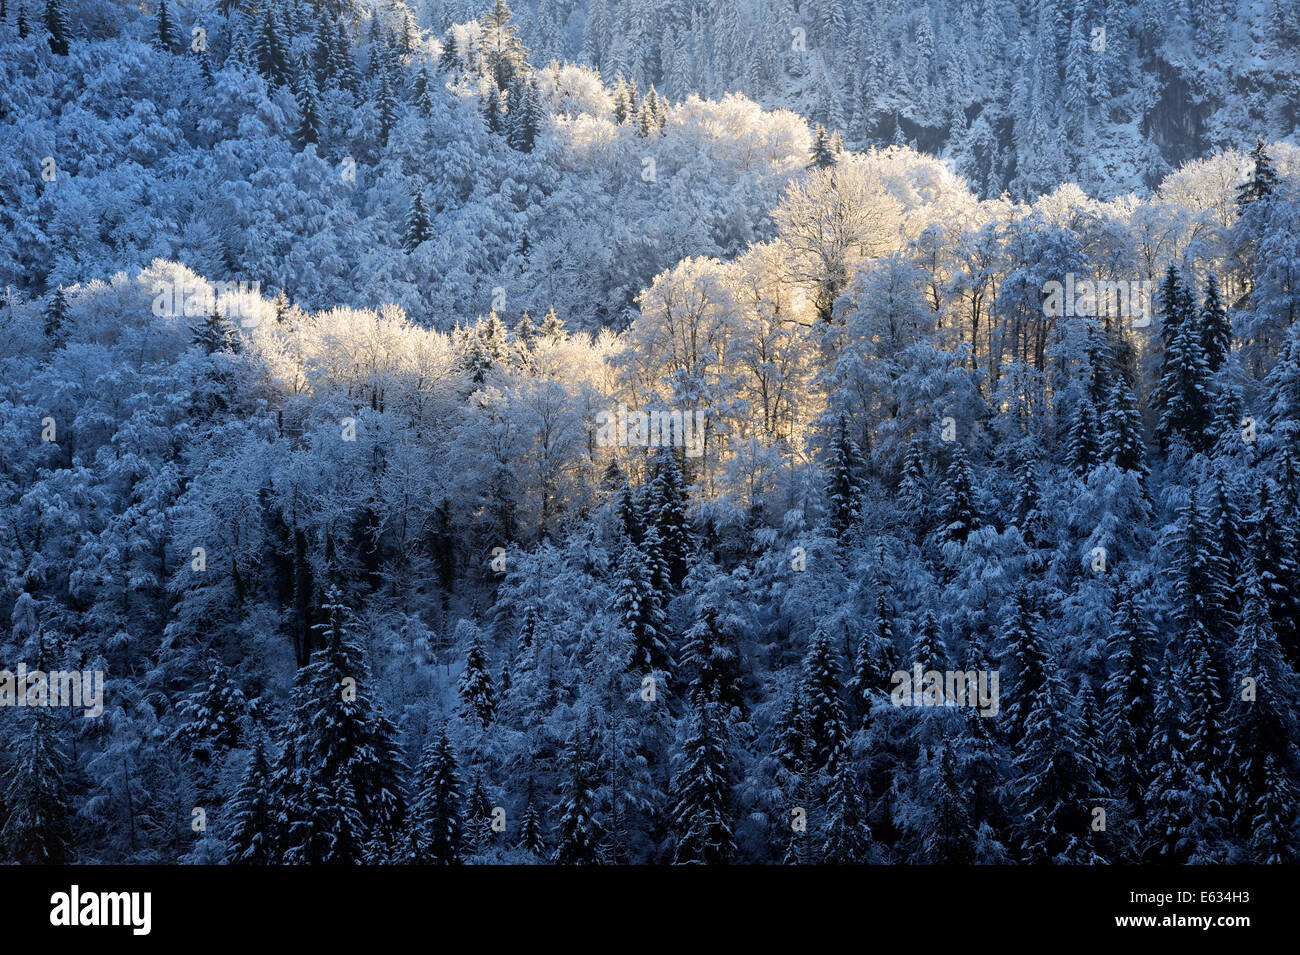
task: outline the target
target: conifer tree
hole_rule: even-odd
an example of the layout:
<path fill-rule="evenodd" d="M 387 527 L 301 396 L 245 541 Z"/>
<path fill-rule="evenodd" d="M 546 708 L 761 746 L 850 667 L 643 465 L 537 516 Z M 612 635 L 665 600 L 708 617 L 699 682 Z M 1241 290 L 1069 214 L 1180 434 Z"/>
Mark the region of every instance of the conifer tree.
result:
<path fill-rule="evenodd" d="M 1117 375 L 1111 386 L 1108 399 L 1102 415 L 1103 430 L 1100 442 L 1100 460 L 1112 463 L 1120 469 L 1137 473 L 1144 480 L 1149 472 L 1146 462 L 1141 418 L 1132 389 L 1123 375 Z"/>
<path fill-rule="evenodd" d="M 1134 811 L 1140 813 L 1147 780 L 1146 755 L 1149 749 L 1156 688 L 1153 655 L 1155 649 L 1156 631 L 1149 621 L 1149 610 L 1139 603 L 1134 587 L 1123 584 L 1119 592 L 1111 629 L 1106 645 L 1106 655 L 1111 671 L 1104 687 L 1106 701 L 1104 727 L 1107 749 L 1118 790 L 1114 795 L 1127 798 Z"/>
<path fill-rule="evenodd" d="M 60 347 L 65 341 L 68 316 L 68 306 L 66 293 L 63 286 L 59 285 L 52 294 L 44 314 L 44 332 L 56 348 Z"/>
<path fill-rule="evenodd" d="M 1278 179 L 1271 160 L 1266 151 L 1262 139 L 1257 138 L 1256 143 L 1250 154 L 1252 170 L 1246 181 L 1238 187 L 1236 201 L 1239 212 L 1244 214 L 1251 205 L 1272 195 L 1277 189 Z"/>
<path fill-rule="evenodd" d="M 726 710 L 736 707 L 744 711 L 745 704 L 740 682 L 740 662 L 733 635 L 725 628 L 716 607 L 704 606 L 696 623 L 685 635 L 681 656 L 682 669 L 688 675 L 690 699 L 700 706 L 704 700 L 716 701 Z"/>
<path fill-rule="evenodd" d="M 237 789 L 228 807 L 231 821 L 227 844 L 226 863 L 234 865 L 272 865 L 278 861 L 279 843 L 284 834 L 277 831 L 271 768 L 267 758 L 264 737 L 259 733 Z"/>
<path fill-rule="evenodd" d="M 1210 374 L 1216 374 L 1226 361 L 1231 350 L 1232 340 L 1231 324 L 1225 307 L 1221 300 L 1217 280 L 1214 274 L 1210 273 L 1207 278 L 1200 314 L 1201 348 Z"/>
<path fill-rule="evenodd" d="M 941 745 L 939 755 L 939 769 L 935 786 L 931 824 L 923 845 L 925 862 L 932 864 L 963 865 L 974 862 L 974 848 L 976 841 L 976 829 L 963 780 L 958 778 L 956 755 L 951 740 L 945 739 Z"/>
<path fill-rule="evenodd" d="M 887 694 L 891 691 L 893 673 L 898 670 L 897 652 L 894 642 L 893 617 L 885 595 L 881 594 L 877 600 L 875 620 L 858 645 L 847 690 L 849 700 L 855 716 L 860 720 L 865 717 L 873 694 Z"/>
<path fill-rule="evenodd" d="M 520 833 L 518 842 L 519 848 L 538 858 L 546 857 L 546 851 L 540 818 L 530 792 L 520 826 Z"/>
<path fill-rule="evenodd" d="M 675 837 L 674 861 L 678 863 L 725 864 L 734 854 L 733 818 L 727 749 L 727 727 L 719 712 L 719 703 L 706 698 L 694 703 L 689 735 L 683 746 L 683 763 L 673 783 L 673 792 L 677 794 L 671 813 L 672 827 Z"/>
<path fill-rule="evenodd" d="M 826 493 L 829 504 L 831 528 L 838 537 L 843 538 L 860 517 L 860 503 L 862 495 L 866 466 L 860 450 L 848 433 L 846 416 L 841 415 L 832 445 L 830 459 L 827 466 Z"/>
<path fill-rule="evenodd" d="M 299 60 L 296 96 L 299 113 L 298 123 L 294 135 L 294 144 L 300 150 L 304 150 L 309 143 L 315 143 L 319 141 L 322 124 L 314 78 L 305 58 Z"/>
<path fill-rule="evenodd" d="M 1198 320 L 1192 308 L 1190 294 L 1183 285 L 1175 267 L 1170 267 L 1162 287 L 1162 335 L 1166 341 L 1155 398 L 1159 416 L 1156 432 L 1162 447 L 1167 450 L 1177 441 L 1183 441 L 1193 451 L 1205 450 L 1207 443 L 1207 429 L 1211 419 L 1211 392 L 1209 384 L 1209 368 L 1204 354 Z"/>
<path fill-rule="evenodd" d="M 69 49 L 70 29 L 66 15 L 63 9 L 63 0 L 47 0 L 45 11 L 45 23 L 49 36 L 48 40 L 51 51 L 54 55 L 63 56 L 68 55 Z M 162 18 L 165 13 L 165 0 L 160 8 L 160 28 L 162 23 Z"/>
<path fill-rule="evenodd" d="M 594 816 L 595 792 L 597 786 L 596 767 L 592 758 L 593 740 L 589 731 L 583 726 L 578 727 L 569 745 L 567 778 L 561 800 L 554 810 L 559 819 L 555 829 L 556 845 L 554 863 L 566 865 L 594 864 L 600 861 L 601 828 Z"/>
<path fill-rule="evenodd" d="M 405 233 L 403 239 L 403 246 L 408 253 L 413 251 L 422 243 L 432 238 L 433 234 L 432 228 L 424 202 L 422 191 L 417 188 L 414 192 L 412 199 L 412 205 L 407 220 Z"/>
<path fill-rule="evenodd" d="M 686 513 L 687 497 L 682 475 L 676 456 L 671 450 L 664 450 L 657 456 L 654 466 L 654 475 L 645 497 L 645 510 L 652 515 L 662 545 L 661 556 L 667 564 L 672 585 L 678 588 L 687 574 L 689 557 L 693 550 Z"/>
<path fill-rule="evenodd" d="M 505 125 L 500 92 L 496 86 L 489 83 L 483 105 L 483 115 L 487 130 L 491 133 L 498 134 L 503 132 Z"/>
<path fill-rule="evenodd" d="M 1270 482 L 1266 478 L 1261 482 L 1249 536 L 1249 544 L 1263 599 L 1268 610 L 1274 633 L 1293 669 L 1300 671 L 1300 560 L 1292 522 L 1285 520 L 1285 505 L 1275 504 Z"/>
<path fill-rule="evenodd" d="M 1039 631 L 1040 618 L 1027 591 L 1021 588 L 1015 595 L 1010 616 L 1003 629 L 1002 638 L 1007 653 L 1015 662 L 1015 677 L 1004 709 L 1009 740 L 1013 745 L 1022 739 L 1027 730 L 1030 706 L 1041 691 L 1046 678 L 1047 656 Z"/>
<path fill-rule="evenodd" d="M 364 690 L 368 672 L 360 649 L 348 632 L 349 613 L 336 586 L 331 587 L 322 610 L 326 621 L 314 627 L 322 635 L 321 645 L 298 675 L 291 702 L 291 717 L 283 767 L 277 774 L 278 786 L 290 785 L 296 796 L 286 861 L 294 863 L 352 863 L 360 861 L 367 835 L 392 847 L 406 815 L 401 783 L 403 764 L 394 740 L 395 731 Z"/>
<path fill-rule="evenodd" d="M 833 167 L 836 163 L 837 159 L 831 147 L 829 138 L 826 129 L 818 123 L 814 131 L 811 158 L 806 168 L 813 169 L 825 169 Z"/>
<path fill-rule="evenodd" d="M 820 768 L 826 765 L 835 750 L 847 736 L 847 732 L 838 667 L 829 636 L 820 627 L 813 636 L 802 666 L 801 694 L 806 703 L 806 715 L 808 739 L 808 754 L 812 768 Z"/>
<path fill-rule="evenodd" d="M 276 17 L 272 5 L 267 4 L 263 7 L 261 24 L 252 48 L 252 52 L 259 72 L 272 88 L 289 83 L 291 73 L 289 59 L 288 45 L 285 39 L 282 25 Z"/>
<path fill-rule="evenodd" d="M 7 860 L 25 865 L 60 865 L 72 863 L 74 855 L 73 809 L 70 797 L 72 763 L 58 737 L 56 719 L 47 709 L 24 710 L 13 738 L 13 757 L 0 803 L 5 812 L 0 830 L 0 842 Z"/>
<path fill-rule="evenodd" d="M 207 682 L 204 688 L 181 704 L 178 711 L 184 720 L 172 737 L 186 755 L 202 765 L 209 765 L 224 752 L 239 745 L 245 706 L 243 694 L 231 678 L 228 670 L 218 661 L 213 661 Z"/>
<path fill-rule="evenodd" d="M 977 524 L 977 516 L 975 511 L 973 479 L 963 448 L 954 444 L 950 463 L 945 474 L 940 505 L 944 537 L 949 540 L 964 542 Z"/>
<path fill-rule="evenodd" d="M 1042 685 L 1031 697 L 1024 735 L 1016 745 L 1013 766 L 1016 775 L 1015 790 L 1020 796 L 1023 822 L 1018 828 L 1024 859 L 1032 864 L 1092 864 L 1101 860 L 1092 840 L 1091 811 L 1102 797 L 1096 778 L 1097 767 L 1090 762 L 1083 743 L 1081 721 L 1069 703 L 1070 692 L 1061 677 L 1049 663 Z"/>
<path fill-rule="evenodd" d="M 410 812 L 409 860 L 418 864 L 452 865 L 461 862 L 465 830 L 461 792 L 455 753 L 444 726 L 426 748 L 419 763 Z"/>
<path fill-rule="evenodd" d="M 1086 477 L 1099 458 L 1099 446 L 1096 410 L 1086 395 L 1076 403 L 1073 418 L 1068 437 L 1070 466 L 1077 475 Z"/>
<path fill-rule="evenodd" d="M 923 673 L 932 670 L 944 671 L 952 665 L 948 657 L 948 649 L 942 635 L 937 618 L 932 610 L 926 610 L 916 631 L 909 649 L 910 663 L 920 663 Z"/>
<path fill-rule="evenodd" d="M 821 862 L 831 865 L 862 864 L 871 861 L 873 843 L 865 798 L 858 780 L 847 739 L 841 739 L 830 759 L 828 766 L 830 781 L 825 813 L 825 834 L 821 849 Z"/>
<path fill-rule="evenodd" d="M 1279 772 L 1294 779 L 1297 767 L 1294 750 L 1300 701 L 1294 687 L 1294 675 L 1275 636 L 1259 577 L 1252 570 L 1245 575 L 1242 619 L 1231 654 L 1227 728 L 1227 765 L 1224 777 L 1238 835 L 1247 839 L 1260 826 L 1272 822 L 1267 818 L 1258 818 L 1262 807 L 1269 813 L 1277 811 L 1263 803 Z"/>
<path fill-rule="evenodd" d="M 478 721 L 484 729 L 488 728 L 497 715 L 497 692 L 490 673 L 480 631 L 475 630 L 473 641 L 468 650 L 464 667 L 458 683 L 458 692 L 463 713 L 467 719 Z"/>

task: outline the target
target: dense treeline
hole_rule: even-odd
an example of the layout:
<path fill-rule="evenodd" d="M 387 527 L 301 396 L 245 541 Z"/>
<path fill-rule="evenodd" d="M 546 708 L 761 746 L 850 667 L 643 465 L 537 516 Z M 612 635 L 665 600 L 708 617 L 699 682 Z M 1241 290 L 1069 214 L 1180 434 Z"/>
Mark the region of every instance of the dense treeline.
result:
<path fill-rule="evenodd" d="M 1295 862 L 1300 503 L 1300 162 L 1282 142 L 1207 156 L 1172 173 L 1150 197 L 1097 202 L 1068 184 L 1027 204 L 979 199 L 941 163 L 901 147 L 856 154 L 789 114 L 767 114 L 741 100 L 668 102 L 578 68 L 532 66 L 503 6 L 451 31 L 500 38 L 469 58 L 390 8 L 227 4 L 196 52 L 164 9 L 63 20 L 56 0 L 42 29 L 0 9 L 0 119 L 5 125 L 0 338 L 0 667 L 103 670 L 106 712 L 0 708 L 0 853 L 20 862 L 1120 862 Z M 971 706 L 896 706 L 894 674 L 914 667 L 999 673 L 997 715 Z M 598 437 L 601 413 L 620 408 L 702 413 L 699 447 L 609 446 Z M 1098 281 L 1152 288 L 1151 302 L 1096 294 Z M 207 198 L 168 221 L 162 212 L 200 183 Z M 1069 307 L 1050 308 L 1055 282 L 1072 291 Z"/>

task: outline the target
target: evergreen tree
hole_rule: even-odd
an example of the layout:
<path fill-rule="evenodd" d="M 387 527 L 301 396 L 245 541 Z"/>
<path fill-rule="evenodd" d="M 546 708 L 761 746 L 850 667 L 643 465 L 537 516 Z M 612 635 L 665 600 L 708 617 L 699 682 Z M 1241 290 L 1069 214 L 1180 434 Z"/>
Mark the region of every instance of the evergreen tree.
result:
<path fill-rule="evenodd" d="M 7 860 L 23 865 L 63 865 L 73 862 L 74 853 L 73 811 L 69 789 L 73 765 L 58 737 L 55 717 L 46 709 L 33 709 L 23 713 L 13 742 L 12 759 L 0 807 L 4 807 L 3 824 L 0 828 L 0 844 Z"/>
<path fill-rule="evenodd" d="M 1227 764 L 1224 776 L 1238 834 L 1246 840 L 1259 828 L 1273 823 L 1278 810 L 1266 801 L 1270 786 L 1275 785 L 1279 775 L 1294 778 L 1297 766 L 1293 750 L 1297 727 L 1297 695 L 1294 688 L 1294 673 L 1285 659 L 1276 638 L 1258 574 L 1250 572 L 1246 575 L 1241 625 L 1230 654 L 1232 678 L 1228 703 Z M 1294 848 L 1289 825 L 1272 837 L 1274 852 L 1281 846 Z M 1289 813 L 1293 819 L 1295 811 L 1293 803 Z"/>
<path fill-rule="evenodd" d="M 687 573 L 689 559 L 693 549 L 686 515 L 687 499 L 680 467 L 672 451 L 664 450 L 658 455 L 654 467 L 654 476 L 645 496 L 645 509 L 654 516 L 654 523 L 662 544 L 660 556 L 667 562 L 672 587 L 679 587 Z"/>
<path fill-rule="evenodd" d="M 1244 214 L 1251 205 L 1270 196 L 1277 190 L 1278 180 L 1270 158 L 1265 149 L 1262 139 L 1257 138 L 1256 143 L 1250 154 L 1253 167 L 1248 179 L 1238 187 L 1236 201 L 1240 213 Z"/>
<path fill-rule="evenodd" d="M 183 721 L 172 737 L 187 757 L 203 765 L 209 765 L 225 751 L 238 746 L 241 735 L 241 722 L 246 708 L 243 694 L 231 678 L 228 670 L 217 661 L 213 661 L 208 680 L 204 688 L 184 702 L 178 709 Z"/>
<path fill-rule="evenodd" d="M 317 98 L 317 92 L 310 68 L 304 58 L 299 61 L 296 96 L 299 113 L 299 119 L 294 135 L 295 146 L 300 150 L 305 149 L 309 143 L 315 143 L 319 141 L 322 124 Z"/>
<path fill-rule="evenodd" d="M 1167 450 L 1177 441 L 1183 441 L 1193 452 L 1207 448 L 1207 431 L 1210 420 L 1211 391 L 1208 379 L 1210 372 L 1202 346 L 1202 339 L 1195 314 L 1192 310 L 1190 294 L 1182 284 L 1175 267 L 1171 266 L 1162 287 L 1163 333 L 1166 341 L 1155 398 L 1159 416 L 1156 432 L 1162 447 Z"/>
<path fill-rule="evenodd" d="M 1086 395 L 1075 404 L 1074 415 L 1068 437 L 1070 465 L 1077 475 L 1085 478 L 1099 458 L 1099 446 L 1096 410 Z"/>
<path fill-rule="evenodd" d="M 461 794 L 455 753 L 444 725 L 436 739 L 427 746 L 419 763 L 410 814 L 410 861 L 419 864 L 455 865 L 461 861 L 465 829 Z"/>
<path fill-rule="evenodd" d="M 283 764 L 277 775 L 278 787 L 290 786 L 295 796 L 285 861 L 293 863 L 353 863 L 361 861 L 366 834 L 391 847 L 403 823 L 405 808 L 401 787 L 402 761 L 394 741 L 395 730 L 364 691 L 367 669 L 360 649 L 348 632 L 349 614 L 336 587 L 331 587 L 322 610 L 326 620 L 314 628 L 322 634 L 321 648 L 312 653 L 308 665 L 299 671 L 291 702 L 292 715 Z"/>
<path fill-rule="evenodd" d="M 1124 584 L 1120 590 L 1105 653 L 1112 669 L 1104 687 L 1106 701 L 1105 738 L 1115 781 L 1119 788 L 1115 795 L 1126 798 L 1136 812 L 1141 813 L 1143 796 L 1148 779 L 1145 760 L 1150 744 L 1152 715 L 1154 711 L 1156 687 L 1153 659 L 1157 631 L 1149 622 L 1149 611 L 1139 603 L 1135 589 Z"/>
<path fill-rule="evenodd" d="M 849 750 L 847 739 L 842 739 L 832 755 L 828 767 L 830 782 L 826 808 L 825 836 L 822 846 L 821 860 L 827 865 L 861 864 L 871 861 L 873 845 L 866 803 Z"/>
<path fill-rule="evenodd" d="M 683 747 L 683 764 L 674 781 L 673 791 L 678 795 L 671 812 L 672 828 L 675 835 L 674 861 L 678 863 L 726 864 L 735 852 L 734 844 L 727 745 L 727 727 L 719 712 L 719 703 L 706 699 L 695 703 L 690 733 Z"/>
<path fill-rule="evenodd" d="M 943 533 L 946 539 L 963 543 L 977 524 L 977 516 L 975 512 L 973 478 L 963 450 L 960 445 L 954 444 L 950 463 L 945 474 L 940 505 L 943 525 Z"/>
<path fill-rule="evenodd" d="M 1146 462 L 1141 418 L 1132 389 L 1123 375 L 1117 375 L 1110 388 L 1109 397 L 1102 415 L 1103 431 L 1100 442 L 1100 460 L 1112 463 L 1120 469 L 1135 472 L 1144 480 L 1149 472 Z"/>
<path fill-rule="evenodd" d="M 432 226 L 424 202 L 422 191 L 417 188 L 413 193 L 411 210 L 408 215 L 405 233 L 403 239 L 404 248 L 408 253 L 413 251 L 422 243 L 433 237 Z"/>
<path fill-rule="evenodd" d="M 261 23 L 252 48 L 252 53 L 259 72 L 271 87 L 277 87 L 288 83 L 291 75 L 287 42 L 284 37 L 283 27 L 276 17 L 272 5 L 267 4 L 263 7 Z"/>
<path fill-rule="evenodd" d="M 838 160 L 831 148 L 830 141 L 826 129 L 819 124 L 815 127 L 810 161 L 807 165 L 807 169 L 825 169 L 833 167 Z"/>
<path fill-rule="evenodd" d="M 1216 374 L 1226 361 L 1231 350 L 1232 342 L 1232 328 L 1226 309 L 1221 301 L 1217 281 L 1214 273 L 1209 273 L 1207 280 L 1200 315 L 1201 349 L 1205 357 L 1206 365 L 1210 374 Z"/>
<path fill-rule="evenodd" d="M 921 622 L 915 633 L 909 652 L 912 663 L 920 663 L 923 673 L 931 670 L 942 671 L 949 668 L 948 649 L 943 638 L 936 615 L 930 609 L 923 614 Z"/>
<path fill-rule="evenodd" d="M 489 84 L 487 90 L 483 105 L 483 115 L 487 130 L 491 133 L 496 134 L 502 133 L 505 127 L 500 91 L 495 85 Z"/>
<path fill-rule="evenodd" d="M 846 416 L 841 415 L 831 449 L 831 454 L 827 469 L 826 494 L 829 503 L 831 528 L 839 538 L 843 538 L 860 517 L 860 503 L 862 495 L 866 466 L 861 453 L 856 444 L 848 434 Z"/>
<path fill-rule="evenodd" d="M 48 41 L 52 54 L 65 57 L 69 52 L 70 27 L 64 10 L 62 0 L 47 0 L 45 11 L 45 23 L 49 36 Z M 165 0 L 160 8 L 160 31 L 162 26 L 165 9 Z"/>
<path fill-rule="evenodd" d="M 1014 745 L 1023 738 L 1027 730 L 1032 702 L 1041 692 L 1046 679 L 1047 655 L 1039 631 L 1040 618 L 1027 591 L 1021 589 L 1015 595 L 1011 614 L 1003 630 L 1002 639 L 1006 652 L 1015 662 L 1015 676 L 1009 702 L 1004 708 L 1009 741 Z"/>
<path fill-rule="evenodd" d="M 211 311 L 199 322 L 192 326 L 195 344 L 201 347 L 205 353 L 210 355 L 220 351 L 237 353 L 240 349 L 239 338 L 229 322 L 221 313 L 220 309 L 215 304 Z"/>
<path fill-rule="evenodd" d="M 1261 482 L 1250 533 L 1250 548 L 1263 599 L 1268 610 L 1274 633 L 1293 669 L 1300 671 L 1300 561 L 1292 522 L 1285 520 L 1285 505 L 1275 505 L 1269 481 L 1265 478 Z"/>
<path fill-rule="evenodd" d="M 622 627 L 631 636 L 632 652 L 628 662 L 629 669 L 645 674 L 654 671 L 666 671 L 671 667 L 662 601 L 663 597 L 655 589 L 650 565 L 644 552 L 630 542 L 625 547 L 617 564 L 615 592 L 611 608 Z"/>
<path fill-rule="evenodd" d="M 892 687 L 892 674 L 898 670 L 893 630 L 893 617 L 884 594 L 877 598 L 876 618 L 873 626 L 863 637 L 858 646 L 847 691 L 854 715 L 860 719 L 866 716 L 873 694 L 888 694 Z"/>
<path fill-rule="evenodd" d="M 803 662 L 801 684 L 801 694 L 806 703 L 808 756 L 814 769 L 825 766 L 838 746 L 846 739 L 847 732 L 838 667 L 829 637 L 820 627 L 814 635 Z"/>
<path fill-rule="evenodd" d="M 545 858 L 546 852 L 540 818 L 530 793 L 520 825 L 519 847 L 530 854 L 539 858 Z"/>
<path fill-rule="evenodd" d="M 930 864 L 965 865 L 974 861 L 974 848 L 977 841 L 977 834 L 966 789 L 957 775 L 957 762 L 951 740 L 945 739 L 940 747 L 939 770 L 934 791 L 932 819 L 923 847 L 925 861 Z"/>
<path fill-rule="evenodd" d="M 459 679 L 458 690 L 463 714 L 468 719 L 477 720 L 486 730 L 495 718 L 497 710 L 497 693 L 489 669 L 480 633 L 476 629 L 473 641 L 468 651 L 464 668 Z"/>
<path fill-rule="evenodd" d="M 719 702 L 726 711 L 734 707 L 744 710 L 745 702 L 740 683 L 740 662 L 733 635 L 725 628 L 716 607 L 704 606 L 696 623 L 686 634 L 682 650 L 682 666 L 689 679 L 689 696 L 697 706 L 708 700 Z"/>
<path fill-rule="evenodd" d="M 226 863 L 231 864 L 254 865 L 272 865 L 278 861 L 279 841 L 282 834 L 277 832 L 271 768 L 266 755 L 264 737 L 259 733 L 238 787 L 229 805 L 231 823 L 227 843 Z"/>
<path fill-rule="evenodd" d="M 504 0 L 494 0 L 492 10 L 480 20 L 481 33 L 480 46 L 483 58 L 483 64 L 498 91 L 508 90 L 517 78 L 527 70 L 527 51 L 520 40 L 518 27 L 513 23 L 513 14 Z"/>
<path fill-rule="evenodd" d="M 388 69 L 383 69 L 380 76 L 380 80 L 375 101 L 379 116 L 379 140 L 382 145 L 387 145 L 391 133 L 397 123 L 398 105 L 396 93 Z"/>
<path fill-rule="evenodd" d="M 1050 663 L 1040 689 L 1031 697 L 1024 735 L 1016 746 L 1013 767 L 1016 775 L 1015 790 L 1020 795 L 1023 823 L 1018 827 L 1024 860 L 1032 864 L 1088 864 L 1102 861 L 1092 841 L 1091 811 L 1102 798 L 1096 779 L 1097 767 L 1090 762 L 1083 744 L 1081 721 L 1070 705 L 1068 688 Z"/>
<path fill-rule="evenodd" d="M 177 37 L 175 27 L 168 12 L 166 0 L 160 0 L 159 5 L 155 42 L 159 49 L 170 53 L 175 51 L 177 44 Z"/>
<path fill-rule="evenodd" d="M 601 828 L 594 816 L 597 782 L 596 767 L 591 756 L 593 741 L 585 728 L 580 726 L 575 732 L 569 747 L 567 780 L 561 799 L 555 810 L 559 818 L 555 831 L 557 845 L 554 856 L 554 863 L 568 865 L 594 864 L 600 861 Z"/>
<path fill-rule="evenodd" d="M 66 293 L 63 286 L 59 285 L 52 294 L 44 314 L 44 330 L 46 335 L 50 340 L 55 348 L 61 347 L 66 338 L 66 330 L 68 318 L 68 306 Z"/>

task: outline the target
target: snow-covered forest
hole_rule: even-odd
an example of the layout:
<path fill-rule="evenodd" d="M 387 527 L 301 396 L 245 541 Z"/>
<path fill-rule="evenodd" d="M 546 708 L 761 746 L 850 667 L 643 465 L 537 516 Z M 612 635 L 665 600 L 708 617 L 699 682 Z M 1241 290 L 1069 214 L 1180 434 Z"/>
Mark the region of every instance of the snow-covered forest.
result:
<path fill-rule="evenodd" d="M 1295 0 L 806 0 L 538 0 L 68 0 L 0 0 L 0 745 L 0 861 L 27 863 L 1275 863 L 1300 861 L 1300 148 L 1300 9 Z M 16 702 L 19 668 L 103 673 L 103 712 Z M 996 677 L 983 709 L 899 679 L 954 671 Z"/>

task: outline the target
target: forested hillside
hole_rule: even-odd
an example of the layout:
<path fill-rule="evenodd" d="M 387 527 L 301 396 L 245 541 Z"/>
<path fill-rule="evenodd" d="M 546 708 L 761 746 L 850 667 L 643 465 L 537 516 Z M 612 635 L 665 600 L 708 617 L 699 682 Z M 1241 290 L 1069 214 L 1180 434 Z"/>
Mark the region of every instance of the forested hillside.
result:
<path fill-rule="evenodd" d="M 1113 69 L 1089 68 L 1087 136 L 1062 126 L 1079 72 L 1060 60 L 1095 9 L 1016 3 L 822 6 L 808 27 L 808 57 L 766 54 L 791 21 L 741 3 L 569 6 L 343 0 L 105 3 L 86 0 L 0 0 L 0 671 L 102 671 L 103 714 L 15 702 L 0 675 L 0 859 L 26 863 L 910 863 L 1297 862 L 1300 697 L 1300 158 L 1294 140 L 1294 15 L 1105 4 Z M 989 677 L 977 707 L 919 683 L 950 670 Z M 1179 82 L 1201 118 L 1152 127 Z M 844 114 L 815 99 L 819 75 L 842 84 Z M 957 102 L 972 118 L 959 134 L 943 112 Z M 738 9 L 753 30 L 719 29 Z"/>

